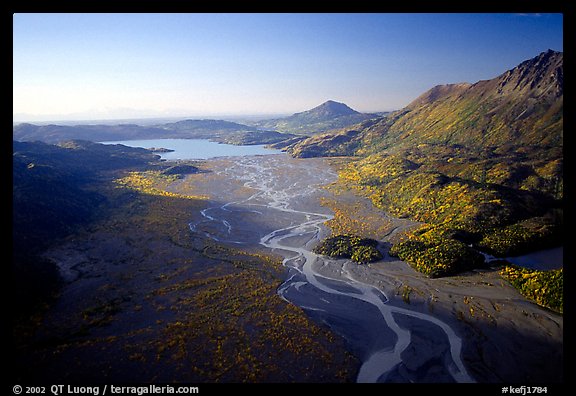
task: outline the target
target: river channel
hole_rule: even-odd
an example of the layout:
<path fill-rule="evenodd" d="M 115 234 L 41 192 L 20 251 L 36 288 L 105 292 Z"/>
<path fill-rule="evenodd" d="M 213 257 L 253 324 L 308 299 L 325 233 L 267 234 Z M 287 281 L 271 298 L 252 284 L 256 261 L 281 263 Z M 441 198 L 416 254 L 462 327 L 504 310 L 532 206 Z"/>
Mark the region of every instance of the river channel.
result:
<path fill-rule="evenodd" d="M 279 295 L 286 300 L 301 307 L 312 317 L 328 326 L 347 340 L 351 351 L 363 361 L 357 377 L 357 382 L 475 382 L 462 361 L 462 339 L 449 324 L 432 315 L 391 304 L 389 295 L 381 289 L 358 280 L 352 273 L 354 263 L 341 261 L 335 265 L 341 269 L 330 275 L 320 272 L 318 268 L 330 266 L 333 261 L 313 253 L 312 249 L 328 232 L 323 223 L 332 218 L 330 210 L 319 205 L 319 200 L 325 193 L 321 186 L 334 181 L 338 175 L 322 160 L 299 160 L 280 155 L 237 157 L 213 171 L 218 176 L 217 181 L 196 186 L 202 194 L 212 192 L 215 203 L 202 211 L 202 220 L 190 224 L 190 229 L 220 242 L 247 246 L 259 244 L 284 257 L 283 263 L 287 268 L 287 279 L 278 290 Z"/>

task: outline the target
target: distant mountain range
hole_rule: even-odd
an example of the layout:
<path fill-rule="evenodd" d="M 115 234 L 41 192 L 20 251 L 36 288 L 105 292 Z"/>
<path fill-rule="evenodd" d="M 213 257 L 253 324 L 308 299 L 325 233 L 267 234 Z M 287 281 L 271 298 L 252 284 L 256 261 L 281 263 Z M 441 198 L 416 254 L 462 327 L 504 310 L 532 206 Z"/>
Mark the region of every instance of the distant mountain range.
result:
<path fill-rule="evenodd" d="M 163 137 L 170 137 L 166 130 L 154 127 L 144 127 L 133 124 L 107 125 L 78 125 L 74 126 L 56 125 L 38 125 L 26 123 L 22 123 L 13 127 L 13 139 L 17 141 L 40 141 L 54 144 L 62 141 L 78 139 L 96 142 L 100 141 L 117 140 L 144 139 L 149 139 Z"/>
<path fill-rule="evenodd" d="M 562 139 L 563 83 L 562 53 L 549 50 L 490 80 L 468 83 L 439 85 L 424 93 L 403 109 L 385 115 L 360 113 L 341 103 L 330 100 L 312 109 L 288 117 L 254 122 L 248 125 L 222 120 L 187 120 L 151 126 L 141 126 L 133 124 L 107 125 L 79 125 L 75 126 L 20 124 L 13 127 L 13 139 L 20 141 L 39 141 L 54 143 L 74 139 L 97 141 L 170 138 L 209 139 L 232 144 L 276 144 L 296 156 L 364 155 L 395 147 L 405 147 L 411 144 L 429 144 L 462 145 L 468 148 L 484 148 L 488 146 L 529 145 L 553 145 Z"/>
<path fill-rule="evenodd" d="M 286 134 L 268 130 L 260 130 L 255 127 L 228 121 L 220 120 L 185 120 L 161 125 L 157 126 L 174 135 L 173 138 L 196 139 L 210 139 L 224 143 L 241 145 L 264 144 L 270 144 L 282 141 L 294 137 L 294 135 Z"/>
<path fill-rule="evenodd" d="M 378 117 L 378 114 L 366 114 L 358 112 L 352 109 L 345 104 L 329 100 L 314 108 L 300 113 L 296 113 L 289 117 L 255 122 L 254 125 L 262 128 L 301 135 L 312 135 L 333 129 L 346 127 L 368 119 Z"/>
<path fill-rule="evenodd" d="M 19 141 L 42 141 L 46 143 L 57 143 L 68 140 L 79 139 L 93 141 L 104 141 L 146 139 L 179 138 L 186 139 L 209 139 L 224 143 L 243 145 L 262 144 L 272 144 L 288 140 L 292 142 L 300 139 L 302 135 L 307 136 L 337 128 L 348 126 L 364 120 L 380 116 L 376 114 L 362 114 L 342 103 L 328 101 L 315 108 L 284 118 L 255 122 L 248 125 L 223 120 L 201 119 L 203 120 L 191 119 L 149 126 L 142 126 L 134 124 L 104 125 L 38 125 L 27 123 L 17 124 L 13 129 L 13 139 Z"/>
<path fill-rule="evenodd" d="M 46 143 L 57 143 L 68 140 L 81 139 L 95 142 L 104 141 L 175 138 L 188 139 L 209 139 L 224 143 L 237 144 L 272 144 L 295 136 L 274 131 L 264 131 L 251 126 L 220 120 L 184 120 L 176 122 L 149 126 L 141 126 L 133 124 L 107 125 L 78 125 L 74 126 L 54 125 L 37 125 L 25 123 L 17 125 L 13 128 L 13 139 L 19 141 L 42 141 Z"/>

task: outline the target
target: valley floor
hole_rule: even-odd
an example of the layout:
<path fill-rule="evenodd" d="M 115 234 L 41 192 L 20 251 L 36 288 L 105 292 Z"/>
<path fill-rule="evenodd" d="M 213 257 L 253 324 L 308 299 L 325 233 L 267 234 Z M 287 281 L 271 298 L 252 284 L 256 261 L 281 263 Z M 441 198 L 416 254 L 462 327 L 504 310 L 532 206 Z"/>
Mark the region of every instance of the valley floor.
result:
<path fill-rule="evenodd" d="M 147 195 L 128 190 L 110 190 L 108 194 L 116 207 L 103 219 L 46 252 L 45 256 L 58 264 L 68 279 L 54 305 L 47 311 L 34 337 L 22 338 L 16 365 L 21 381 L 172 382 L 353 382 L 373 346 L 352 343 L 311 318 L 327 323 L 322 317 L 282 300 L 277 291 L 290 273 L 281 264 L 283 251 L 267 249 L 259 243 L 262 237 L 297 220 L 287 212 L 278 213 L 257 207 L 265 199 L 241 177 L 229 178 L 235 164 L 229 159 L 206 161 L 205 171 L 157 187 L 174 195 L 170 196 Z M 382 261 L 362 266 L 347 260 L 318 259 L 310 263 L 312 270 L 325 281 L 356 282 L 379 289 L 386 297 L 397 326 L 410 332 L 409 344 L 400 352 L 401 364 L 383 380 L 416 378 L 423 382 L 452 381 L 439 367 L 446 366 L 451 373 L 451 339 L 445 342 L 438 321 L 450 328 L 462 343 L 460 357 L 470 377 L 477 382 L 537 384 L 563 381 L 563 317 L 527 301 L 494 270 L 476 271 L 448 278 L 430 279 L 387 254 Z M 386 216 L 366 200 L 332 185 L 312 195 L 294 196 L 293 207 L 323 214 L 336 213 L 328 224 L 334 231 L 357 232 L 379 240 L 385 252 L 391 241 L 416 223 Z M 205 220 L 216 215 L 206 209 L 227 213 L 229 221 L 215 225 Z M 313 160 L 302 165 L 312 172 L 328 167 L 325 160 Z M 309 247 L 310 240 L 294 237 L 285 242 L 294 248 Z M 278 180 L 290 180 L 290 167 L 273 168 Z M 238 224 L 237 242 L 218 239 Z M 227 204 L 246 205 L 266 216 L 238 210 Z M 187 194 L 204 196 L 208 199 L 185 199 Z M 322 227 L 316 238 L 328 235 L 328 228 Z"/>
<path fill-rule="evenodd" d="M 285 274 L 280 258 L 260 249 L 243 250 L 221 244 L 190 231 L 188 223 L 201 218 L 200 211 L 212 203 L 208 200 L 150 194 L 166 186 L 159 185 L 157 190 L 151 189 L 144 193 L 123 189 L 110 189 L 106 194 L 115 207 L 105 210 L 105 217 L 48 250 L 44 256 L 58 265 L 65 276 L 66 283 L 54 302 L 35 325 L 37 329 L 34 335 L 25 334 L 19 326 L 14 329 L 17 349 L 14 363 L 15 383 L 97 383 L 142 382 L 146 383 L 263 382 L 349 382 L 354 380 L 359 362 L 345 349 L 344 341 L 308 318 L 301 309 L 282 300 L 275 292 Z"/>

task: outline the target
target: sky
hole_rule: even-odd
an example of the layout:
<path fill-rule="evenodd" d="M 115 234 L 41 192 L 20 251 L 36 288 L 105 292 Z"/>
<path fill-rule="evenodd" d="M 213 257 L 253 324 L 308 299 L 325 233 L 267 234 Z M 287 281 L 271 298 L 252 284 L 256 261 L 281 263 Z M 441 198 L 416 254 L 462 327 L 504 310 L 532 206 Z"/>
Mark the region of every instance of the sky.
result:
<path fill-rule="evenodd" d="M 342 102 L 359 111 L 368 112 L 401 109 L 434 85 L 491 79 L 548 49 L 563 51 L 563 14 L 205 14 L 25 14 L 13 15 L 13 121 L 81 120 L 200 116 L 290 114 L 310 109 L 329 99 Z"/>

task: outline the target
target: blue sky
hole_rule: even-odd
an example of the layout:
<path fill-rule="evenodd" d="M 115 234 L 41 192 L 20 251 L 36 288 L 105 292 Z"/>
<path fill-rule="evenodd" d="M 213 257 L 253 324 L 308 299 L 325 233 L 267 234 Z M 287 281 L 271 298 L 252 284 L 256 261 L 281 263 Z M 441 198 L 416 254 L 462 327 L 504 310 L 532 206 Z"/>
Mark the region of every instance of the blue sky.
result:
<path fill-rule="evenodd" d="M 128 118 L 171 116 L 203 116 L 290 113 L 306 110 L 330 99 L 343 102 L 360 111 L 381 111 L 401 108 L 425 91 L 438 84 L 475 81 L 492 78 L 547 49 L 563 51 L 563 18 L 560 14 L 109 14 L 15 14 L 13 18 L 13 121 Z"/>

